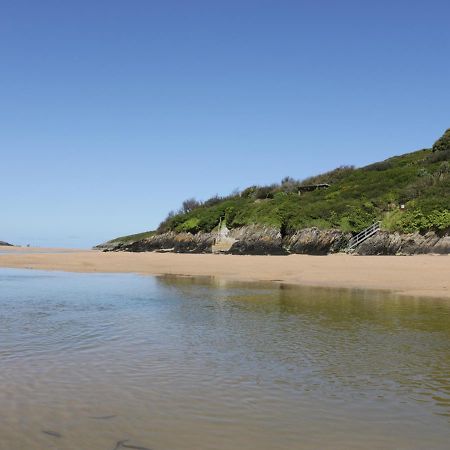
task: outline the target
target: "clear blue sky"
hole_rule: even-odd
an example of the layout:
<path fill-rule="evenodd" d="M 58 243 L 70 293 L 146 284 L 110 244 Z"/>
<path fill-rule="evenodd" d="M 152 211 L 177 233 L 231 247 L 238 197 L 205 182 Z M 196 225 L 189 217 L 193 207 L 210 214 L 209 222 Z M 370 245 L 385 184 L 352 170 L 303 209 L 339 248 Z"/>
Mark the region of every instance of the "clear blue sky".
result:
<path fill-rule="evenodd" d="M 116 236 L 151 229 L 184 199 L 193 196 L 203 199 L 250 185 L 276 182 L 286 175 L 301 178 L 344 164 L 360 165 L 431 145 L 450 124 L 450 2 L 443 1 L 345 1 L 259 1 L 41 0 L 0 0 L 0 100 L 1 202 L 0 239 L 22 244 L 86 247 Z"/>

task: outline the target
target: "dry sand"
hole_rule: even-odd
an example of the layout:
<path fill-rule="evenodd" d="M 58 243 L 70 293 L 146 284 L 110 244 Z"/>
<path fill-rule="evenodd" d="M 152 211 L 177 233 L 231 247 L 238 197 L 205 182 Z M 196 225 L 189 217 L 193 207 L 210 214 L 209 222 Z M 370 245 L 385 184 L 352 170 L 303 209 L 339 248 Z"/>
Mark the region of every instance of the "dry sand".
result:
<path fill-rule="evenodd" d="M 450 298 L 450 258 L 446 256 L 423 255 L 411 256 L 352 256 L 341 254 L 326 256 L 293 255 L 287 256 L 244 256 L 201 254 L 147 253 L 105 253 L 97 251 L 85 251 L 40 249 L 0 247 L 9 253 L 0 253 L 0 267 L 20 268 L 77 272 L 131 272 L 144 274 L 163 275 L 208 276 L 223 279 L 245 281 L 272 281 L 313 286 L 392 290 L 399 294 Z"/>

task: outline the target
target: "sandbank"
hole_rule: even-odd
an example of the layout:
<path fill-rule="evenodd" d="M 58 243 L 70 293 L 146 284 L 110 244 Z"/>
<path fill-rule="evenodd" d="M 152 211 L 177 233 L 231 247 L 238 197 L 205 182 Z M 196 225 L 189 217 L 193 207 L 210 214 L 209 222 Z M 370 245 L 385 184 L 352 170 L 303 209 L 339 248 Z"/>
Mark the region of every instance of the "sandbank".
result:
<path fill-rule="evenodd" d="M 405 295 L 450 298 L 450 260 L 448 256 L 427 255 L 405 256 L 354 256 L 343 254 L 324 256 L 296 255 L 284 256 L 248 256 L 201 254 L 143 253 L 89 251 L 38 249 L 11 250 L 11 247 L 3 247 L 8 253 L 0 253 L 0 267 L 9 268 L 19 268 L 76 272 L 133 273 L 157 275 L 207 276 L 221 279 L 241 281 L 268 281 L 309 286 L 388 290 Z"/>

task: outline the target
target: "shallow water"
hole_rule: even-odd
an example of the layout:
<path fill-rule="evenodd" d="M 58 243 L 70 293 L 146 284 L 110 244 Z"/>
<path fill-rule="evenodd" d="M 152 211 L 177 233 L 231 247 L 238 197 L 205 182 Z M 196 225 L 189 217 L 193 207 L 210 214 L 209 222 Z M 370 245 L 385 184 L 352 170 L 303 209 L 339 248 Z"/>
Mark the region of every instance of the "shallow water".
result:
<path fill-rule="evenodd" d="M 158 278 L 133 275 L 72 274 L 0 269 L 0 450 L 46 450 L 50 449 L 105 450 L 142 447 L 155 450 L 316 449 L 448 449 L 450 440 L 450 302 L 443 300 L 403 298 L 384 293 L 287 287 L 270 285 L 223 284 L 186 278 Z"/>

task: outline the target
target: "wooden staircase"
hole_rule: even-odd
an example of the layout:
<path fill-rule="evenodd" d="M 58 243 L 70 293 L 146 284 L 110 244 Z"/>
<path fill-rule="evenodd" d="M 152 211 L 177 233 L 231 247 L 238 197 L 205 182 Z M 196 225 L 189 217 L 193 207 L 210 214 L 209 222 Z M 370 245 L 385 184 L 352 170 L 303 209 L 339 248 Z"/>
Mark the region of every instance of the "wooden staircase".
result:
<path fill-rule="evenodd" d="M 367 228 L 351 238 L 348 243 L 347 250 L 348 252 L 352 252 L 356 247 L 366 240 L 380 231 L 381 226 L 381 222 L 377 221 Z"/>

